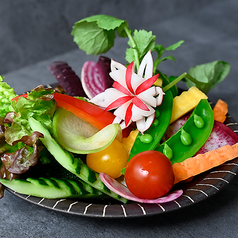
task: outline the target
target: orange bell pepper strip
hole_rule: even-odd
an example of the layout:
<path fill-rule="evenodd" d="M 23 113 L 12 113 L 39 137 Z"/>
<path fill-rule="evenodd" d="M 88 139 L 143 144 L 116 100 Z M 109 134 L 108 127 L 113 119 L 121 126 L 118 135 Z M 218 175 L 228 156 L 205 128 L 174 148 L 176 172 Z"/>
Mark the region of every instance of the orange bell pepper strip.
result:
<path fill-rule="evenodd" d="M 80 100 L 74 97 L 68 95 L 55 92 L 54 94 L 54 98 L 56 102 L 58 107 L 61 107 L 75 114 L 75 115 L 88 122 L 92 125 L 100 130 L 108 125 L 113 123 L 115 116 L 114 114 L 86 101 Z M 122 130 L 123 137 L 127 137 L 133 127 L 133 125 L 126 128 Z M 17 101 L 19 97 L 23 97 L 27 98 L 29 94 L 23 94 L 12 99 L 12 100 Z"/>
<path fill-rule="evenodd" d="M 54 95 L 54 98 L 56 102 L 58 107 L 61 107 L 75 114 L 75 115 L 88 122 L 92 125 L 100 130 L 106 126 L 112 123 L 115 117 L 112 113 L 105 110 L 95 105 L 90 103 L 65 94 L 61 94 L 56 92 Z"/>
<path fill-rule="evenodd" d="M 100 130 L 106 126 L 112 123 L 115 117 L 112 113 L 105 110 L 97 106 L 90 103 L 65 94 L 61 94 L 56 92 L 54 94 L 54 98 L 56 102 L 58 107 L 61 107 L 71 112 L 77 116 L 85 121 L 89 122 L 92 125 Z M 17 101 L 19 97 L 23 97 L 27 98 L 29 94 L 23 94 L 12 99 L 16 101 Z"/>

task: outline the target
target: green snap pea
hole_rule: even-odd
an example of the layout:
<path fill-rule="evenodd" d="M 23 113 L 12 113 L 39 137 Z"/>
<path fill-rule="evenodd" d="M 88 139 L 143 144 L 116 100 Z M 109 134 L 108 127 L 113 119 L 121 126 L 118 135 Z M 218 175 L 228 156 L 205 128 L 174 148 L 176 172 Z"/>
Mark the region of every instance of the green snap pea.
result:
<path fill-rule="evenodd" d="M 169 158 L 173 164 L 175 163 L 179 163 L 192 156 L 201 148 L 208 138 L 212 130 L 214 123 L 214 115 L 211 107 L 209 103 L 206 99 L 202 99 L 197 106 L 193 111 L 189 118 L 183 126 L 172 136 L 167 140 L 158 146 L 155 150 L 159 151 L 165 154 L 168 153 L 168 147 L 173 151 L 169 151 Z"/>
<path fill-rule="evenodd" d="M 151 150 L 155 149 L 157 147 L 169 125 L 172 113 L 173 100 L 173 96 L 170 90 L 165 93 L 162 104 L 156 108 L 156 117 L 153 124 L 152 125 L 148 130 L 144 132 L 144 136 L 140 133 L 138 133 L 137 137 L 131 150 L 128 161 L 134 156 L 139 153 L 144 151 Z"/>

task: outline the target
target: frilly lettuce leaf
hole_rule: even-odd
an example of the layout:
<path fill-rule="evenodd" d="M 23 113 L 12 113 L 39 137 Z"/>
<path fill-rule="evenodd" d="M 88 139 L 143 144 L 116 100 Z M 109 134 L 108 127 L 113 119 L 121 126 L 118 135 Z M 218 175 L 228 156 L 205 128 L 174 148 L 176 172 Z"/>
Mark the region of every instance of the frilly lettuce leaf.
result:
<path fill-rule="evenodd" d="M 4 77 L 0 76 L 0 117 L 4 117 L 6 114 L 7 113 L 13 110 L 12 106 L 11 105 L 11 99 L 17 96 L 17 95 L 14 90 L 14 89 L 9 86 L 6 82 L 3 82 Z"/>
<path fill-rule="evenodd" d="M 55 111 L 57 107 L 56 103 L 53 99 L 54 91 L 53 89 L 46 89 L 45 90 L 43 86 L 38 86 L 38 87 L 34 89 L 29 93 L 28 98 L 23 97 L 19 97 L 19 98 L 17 102 L 13 101 L 12 106 L 16 115 L 16 116 L 13 117 L 13 122 L 25 127 L 27 131 L 32 132 L 28 123 L 28 119 L 29 117 L 33 117 L 38 120 L 40 120 L 43 125 L 50 130 L 51 130 L 52 119 L 54 112 Z"/>
<path fill-rule="evenodd" d="M 21 174 L 27 171 L 29 168 L 37 163 L 39 158 L 39 148 L 38 141 L 39 137 L 43 136 L 41 133 L 32 131 L 28 123 L 28 118 L 33 117 L 39 120 L 49 129 L 51 128 L 53 114 L 57 106 L 55 100 L 53 100 L 54 90 L 52 89 L 44 89 L 43 86 L 40 86 L 30 92 L 27 98 L 19 97 L 17 101 L 11 99 L 17 95 L 11 92 L 11 96 L 7 97 L 5 101 L 4 100 L 0 101 L 3 105 L 7 105 L 2 111 L 0 108 L 1 115 L 5 116 L 0 118 L 0 153 L 1 157 L 0 164 L 0 178 L 14 179 L 16 174 Z M 0 183 L 0 199 L 4 195 L 3 191 L 4 187 Z M 6 87 L 8 91 L 13 92 L 10 87 L 0 83 L 0 87 Z"/>

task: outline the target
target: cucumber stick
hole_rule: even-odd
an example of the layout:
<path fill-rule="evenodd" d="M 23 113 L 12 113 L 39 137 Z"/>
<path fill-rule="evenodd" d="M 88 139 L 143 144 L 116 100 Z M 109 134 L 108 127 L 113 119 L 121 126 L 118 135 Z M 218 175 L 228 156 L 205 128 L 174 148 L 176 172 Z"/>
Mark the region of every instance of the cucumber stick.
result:
<path fill-rule="evenodd" d="M 103 193 L 121 202 L 126 203 L 127 199 L 124 198 L 113 192 L 106 187 L 103 183 L 99 177 L 99 174 L 90 169 L 85 163 L 83 163 L 81 159 L 77 158 L 75 158 L 72 154 L 67 151 L 62 149 L 61 147 L 51 135 L 47 129 L 38 121 L 31 117 L 30 119 L 29 117 L 29 123 L 33 131 L 37 131 L 43 134 L 45 138 L 39 138 L 48 150 L 63 167 L 75 175 L 88 184 L 97 189 Z"/>
<path fill-rule="evenodd" d="M 9 188 L 19 193 L 29 195 L 51 199 L 66 198 L 79 198 L 83 199 L 88 198 L 92 199 L 97 198 L 105 198 L 104 194 L 85 183 L 80 181 L 76 181 L 64 178 L 60 179 L 56 178 L 42 178 L 36 179 L 32 178 L 22 179 L 14 179 L 11 181 L 7 179 L 0 179 L 0 183 Z"/>

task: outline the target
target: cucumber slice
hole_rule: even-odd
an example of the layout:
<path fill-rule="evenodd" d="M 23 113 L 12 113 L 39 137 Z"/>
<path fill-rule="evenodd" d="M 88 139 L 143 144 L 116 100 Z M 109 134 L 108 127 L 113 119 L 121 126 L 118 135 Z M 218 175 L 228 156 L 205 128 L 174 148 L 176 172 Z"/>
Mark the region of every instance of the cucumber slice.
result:
<path fill-rule="evenodd" d="M 72 154 L 71 154 L 67 151 L 62 149 L 60 145 L 54 140 L 47 129 L 38 121 L 33 118 L 29 118 L 29 123 L 33 131 L 38 131 L 44 135 L 44 138 L 39 138 L 48 150 L 63 167 L 69 171 L 74 174 L 86 183 L 105 194 L 123 203 L 127 203 L 128 200 L 113 192 L 106 187 L 99 177 L 98 173 L 92 170 L 78 158 L 74 158 Z"/>
<path fill-rule="evenodd" d="M 79 154 L 85 154 L 97 152 L 104 149 L 111 144 L 114 139 L 115 139 L 117 135 L 121 130 L 119 124 L 111 124 L 107 126 L 100 131 L 89 123 L 83 120 L 75 115 L 71 112 L 65 109 L 59 107 L 56 111 L 53 120 L 53 135 L 63 148 L 71 152 Z"/>
<path fill-rule="evenodd" d="M 19 193 L 29 195 L 46 198 L 50 199 L 67 198 L 79 198 L 83 199 L 88 198 L 92 199 L 97 198 L 97 199 L 101 198 L 105 198 L 105 195 L 99 191 L 91 188 L 87 191 L 89 186 L 83 182 L 66 179 L 46 178 L 41 178 L 37 179 L 33 178 L 27 178 L 26 180 L 22 179 L 13 179 L 12 181 L 5 179 L 0 178 L 0 183 L 9 188 Z"/>

